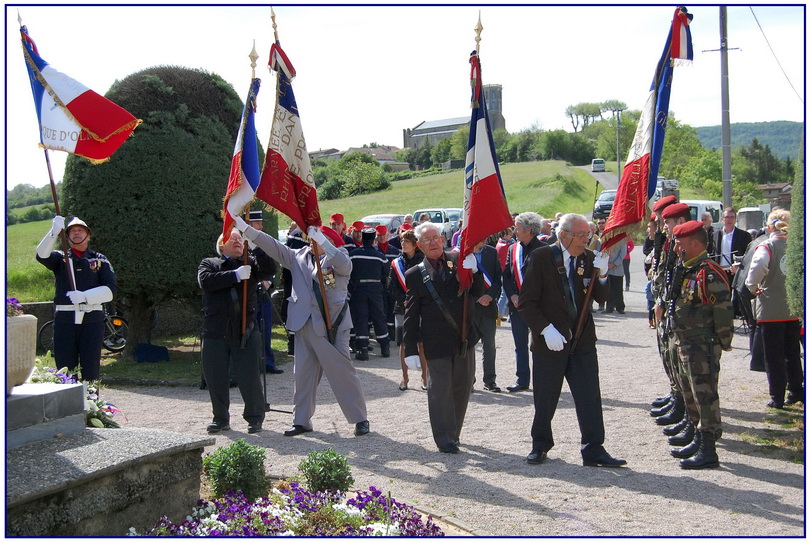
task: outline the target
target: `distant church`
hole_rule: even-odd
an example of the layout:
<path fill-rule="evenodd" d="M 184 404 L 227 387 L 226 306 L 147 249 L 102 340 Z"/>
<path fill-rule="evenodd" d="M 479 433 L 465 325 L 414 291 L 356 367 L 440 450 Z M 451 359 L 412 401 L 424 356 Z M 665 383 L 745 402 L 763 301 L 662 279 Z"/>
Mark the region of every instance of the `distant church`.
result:
<path fill-rule="evenodd" d="M 405 148 L 418 148 L 427 139 L 431 146 L 435 146 L 440 141 L 451 136 L 458 129 L 464 126 L 469 126 L 470 116 L 430 121 L 424 121 L 413 128 L 403 130 L 403 142 Z M 491 128 L 493 132 L 499 129 L 505 129 L 505 121 L 502 108 L 502 85 L 484 85 L 483 90 Z"/>

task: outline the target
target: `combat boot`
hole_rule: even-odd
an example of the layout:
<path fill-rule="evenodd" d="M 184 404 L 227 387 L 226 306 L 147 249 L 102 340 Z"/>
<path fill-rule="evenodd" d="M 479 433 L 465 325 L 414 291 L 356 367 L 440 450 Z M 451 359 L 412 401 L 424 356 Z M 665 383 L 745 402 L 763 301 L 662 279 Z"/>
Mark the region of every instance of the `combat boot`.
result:
<path fill-rule="evenodd" d="M 691 443 L 694 438 L 695 428 L 693 424 L 687 419 L 687 423 L 681 432 L 668 438 L 669 444 L 674 446 L 683 447 Z"/>
<path fill-rule="evenodd" d="M 380 344 L 381 352 L 380 356 L 383 358 L 388 358 L 390 355 L 390 347 L 388 343 Z"/>
<path fill-rule="evenodd" d="M 702 438 L 702 432 L 696 431 L 695 430 L 693 440 L 689 444 L 682 448 L 675 448 L 671 449 L 670 453 L 673 457 L 683 459 L 688 458 L 694 455 L 699 451 Z"/>
<path fill-rule="evenodd" d="M 355 359 L 359 361 L 368 361 L 369 359 L 368 348 L 363 347 L 365 348 L 360 348 L 356 355 L 355 354 Z"/>
<path fill-rule="evenodd" d="M 681 459 L 680 464 L 681 468 L 686 469 L 697 469 L 714 468 L 719 467 L 719 460 L 716 452 L 715 441 L 715 437 L 708 432 L 703 431 L 698 433 L 702 435 L 699 450 L 695 455 L 689 458 Z"/>
<path fill-rule="evenodd" d="M 650 403 L 653 408 L 658 408 L 662 407 L 670 402 L 671 398 L 671 393 L 664 396 L 658 397 Z"/>
<path fill-rule="evenodd" d="M 683 418 L 677 423 L 672 425 L 667 426 L 663 429 L 663 433 L 668 436 L 673 436 L 679 434 L 686 426 L 689 421 L 686 413 Z"/>
<path fill-rule="evenodd" d="M 682 419 L 685 413 L 685 409 L 684 400 L 681 398 L 676 398 L 672 405 L 672 409 L 664 415 L 660 416 L 655 419 L 656 424 L 664 426 L 677 423 Z"/>
<path fill-rule="evenodd" d="M 658 417 L 663 415 L 667 413 L 672 407 L 675 401 L 674 397 L 670 397 L 666 403 L 660 407 L 656 407 L 652 408 L 649 412 L 651 417 Z"/>

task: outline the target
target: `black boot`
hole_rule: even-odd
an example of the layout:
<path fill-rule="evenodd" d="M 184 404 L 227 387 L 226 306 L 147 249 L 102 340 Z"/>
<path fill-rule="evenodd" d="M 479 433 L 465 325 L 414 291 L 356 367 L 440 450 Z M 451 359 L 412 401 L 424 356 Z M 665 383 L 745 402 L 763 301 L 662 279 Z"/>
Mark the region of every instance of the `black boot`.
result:
<path fill-rule="evenodd" d="M 692 442 L 694 438 L 695 432 L 695 427 L 691 422 L 687 420 L 687 423 L 684 428 L 681 432 L 668 438 L 668 441 L 670 445 L 681 447 L 685 446 Z"/>
<path fill-rule="evenodd" d="M 670 397 L 666 403 L 660 407 L 655 407 L 650 410 L 650 416 L 654 417 L 658 417 L 663 415 L 667 413 L 672 407 L 674 402 L 674 398 Z"/>
<path fill-rule="evenodd" d="M 658 397 L 651 402 L 652 408 L 658 408 L 662 407 L 670 402 L 672 397 L 670 394 L 664 396 Z"/>
<path fill-rule="evenodd" d="M 287 337 L 287 344 L 288 346 L 287 351 L 288 355 L 293 356 L 294 356 L 294 340 L 295 336 L 292 334 L 288 334 Z"/>
<path fill-rule="evenodd" d="M 694 434 L 693 440 L 689 444 L 682 448 L 675 448 L 671 449 L 670 454 L 674 457 L 683 459 L 688 458 L 694 455 L 699 451 L 701 440 L 701 436 L 702 432 L 696 431 Z"/>
<path fill-rule="evenodd" d="M 664 415 L 660 416 L 655 419 L 656 424 L 664 426 L 677 423 L 682 419 L 685 413 L 685 407 L 683 398 L 676 398 L 672 405 L 672 409 Z"/>
<path fill-rule="evenodd" d="M 697 469 L 714 468 L 719 467 L 719 460 L 716 452 L 715 441 L 715 437 L 707 432 L 698 432 L 702 435 L 699 450 L 695 455 L 689 458 L 681 459 L 680 464 L 681 468 L 686 469 Z"/>
<path fill-rule="evenodd" d="M 667 426 L 663 429 L 663 433 L 668 436 L 673 436 L 678 434 L 683 431 L 689 421 L 686 413 L 683 418 L 677 423 L 672 425 Z"/>
<path fill-rule="evenodd" d="M 390 355 L 390 348 L 389 343 L 385 343 L 380 345 L 381 351 L 381 355 L 379 355 L 383 358 L 388 358 Z"/>
<path fill-rule="evenodd" d="M 359 361 L 368 361 L 369 359 L 368 349 L 366 348 L 360 348 L 356 355 L 355 354 L 355 359 Z"/>

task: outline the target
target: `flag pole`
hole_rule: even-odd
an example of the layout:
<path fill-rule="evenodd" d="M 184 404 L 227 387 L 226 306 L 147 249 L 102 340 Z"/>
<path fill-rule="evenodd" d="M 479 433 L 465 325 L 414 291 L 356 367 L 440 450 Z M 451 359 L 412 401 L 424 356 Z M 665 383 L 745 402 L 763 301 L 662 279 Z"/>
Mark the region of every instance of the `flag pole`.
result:
<path fill-rule="evenodd" d="M 65 230 L 62 229 L 59 235 L 63 251 L 65 264 L 69 272 L 68 274 L 71 288 L 71 290 L 76 290 L 75 273 L 72 266 L 72 262 L 69 257 L 67 240 Z M 48 172 L 51 190 L 54 203 L 55 215 L 61 215 L 56 188 L 52 172 L 48 149 L 43 149 Z"/>
<path fill-rule="evenodd" d="M 242 306 L 241 321 L 242 347 L 246 346 L 246 337 L 245 337 L 247 321 L 248 279 L 242 281 Z M 255 75 L 256 62 L 259 56 L 255 48 L 255 39 L 254 39 L 252 51 L 249 55 L 251 62 L 251 86 Z M 249 265 L 249 247 L 246 237 L 243 243 L 243 265 Z M 244 221 L 249 224 L 250 203 L 244 208 Z M 249 107 L 248 103 L 245 107 Z"/>

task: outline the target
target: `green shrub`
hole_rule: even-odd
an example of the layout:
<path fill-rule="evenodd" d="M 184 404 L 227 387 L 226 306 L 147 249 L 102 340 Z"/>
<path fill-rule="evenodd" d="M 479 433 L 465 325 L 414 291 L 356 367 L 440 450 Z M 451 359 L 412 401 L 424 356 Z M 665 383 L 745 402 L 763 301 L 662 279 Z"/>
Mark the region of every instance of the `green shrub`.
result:
<path fill-rule="evenodd" d="M 345 457 L 329 447 L 321 451 L 313 451 L 297 466 L 303 474 L 307 487 L 310 492 L 324 491 L 328 490 L 346 492 L 354 482 L 349 464 Z"/>
<path fill-rule="evenodd" d="M 241 490 L 247 499 L 252 501 L 267 494 L 267 485 L 264 465 L 265 449 L 261 447 L 248 444 L 242 438 L 227 447 L 221 447 L 203 459 L 203 471 L 210 483 L 214 497 L 223 497 L 228 490 Z"/>

